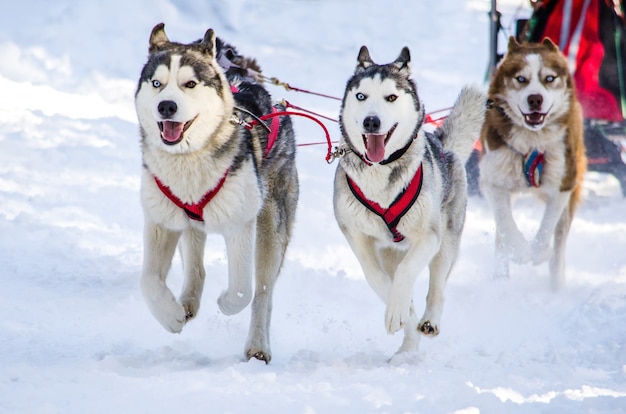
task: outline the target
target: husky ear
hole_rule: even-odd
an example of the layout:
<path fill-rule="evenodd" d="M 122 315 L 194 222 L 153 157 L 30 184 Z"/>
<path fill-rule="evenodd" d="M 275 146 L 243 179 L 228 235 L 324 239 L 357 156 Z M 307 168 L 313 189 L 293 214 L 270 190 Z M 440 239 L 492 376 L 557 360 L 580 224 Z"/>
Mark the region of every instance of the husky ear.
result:
<path fill-rule="evenodd" d="M 164 23 L 159 23 L 153 28 L 150 36 L 149 45 L 149 53 L 160 49 L 164 46 L 169 43 L 169 39 L 165 33 L 164 27 Z"/>
<path fill-rule="evenodd" d="M 553 43 L 551 39 L 547 37 L 542 41 L 542 44 L 547 47 L 550 51 L 557 51 L 558 49 L 558 48 L 555 43 Z"/>
<path fill-rule="evenodd" d="M 203 48 L 203 52 L 213 57 L 215 56 L 216 44 L 216 38 L 215 33 L 213 29 L 208 29 L 205 34 L 203 40 L 201 41 L 201 45 Z"/>
<path fill-rule="evenodd" d="M 358 62 L 356 70 L 358 71 L 363 70 L 373 65 L 374 65 L 374 63 L 371 58 L 368 50 L 366 46 L 362 46 L 359 52 L 357 59 Z"/>
<path fill-rule="evenodd" d="M 400 55 L 398 57 L 393 63 L 393 64 L 397 69 L 401 71 L 405 71 L 409 72 L 410 70 L 409 66 L 410 60 L 410 53 L 409 48 L 405 46 L 401 51 Z"/>
<path fill-rule="evenodd" d="M 520 49 L 522 47 L 521 46 L 517 41 L 514 36 L 510 36 L 509 38 L 508 47 L 508 52 L 514 52 Z"/>

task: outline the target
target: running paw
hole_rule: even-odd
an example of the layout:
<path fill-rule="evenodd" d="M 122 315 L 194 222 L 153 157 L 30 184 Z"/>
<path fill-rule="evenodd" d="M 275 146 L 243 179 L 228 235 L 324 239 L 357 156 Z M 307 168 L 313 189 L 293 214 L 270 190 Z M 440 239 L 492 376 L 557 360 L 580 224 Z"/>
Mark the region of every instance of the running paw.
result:
<path fill-rule="evenodd" d="M 253 338 L 247 342 L 245 350 L 245 357 L 248 361 L 253 358 L 258 360 L 263 361 L 267 364 L 269 364 L 271 360 L 271 353 L 270 349 L 269 344 L 266 339 L 257 338 Z"/>
<path fill-rule="evenodd" d="M 418 325 L 418 331 L 424 335 L 429 336 L 437 336 L 439 333 L 439 328 L 437 324 L 430 323 L 432 322 L 428 320 L 422 320 Z"/>
<path fill-rule="evenodd" d="M 176 302 L 172 302 L 167 306 L 163 306 L 155 308 L 151 308 L 153 314 L 162 326 L 168 331 L 172 333 L 180 333 L 182 330 L 187 320 L 186 311 L 183 306 Z"/>
<path fill-rule="evenodd" d="M 399 330 L 403 328 L 405 324 L 409 321 L 410 315 L 410 304 L 405 306 L 400 304 L 399 306 L 397 302 L 395 303 L 391 303 L 387 306 L 385 316 L 385 326 L 388 333 L 392 334 Z"/>
<path fill-rule="evenodd" d="M 228 290 L 225 290 L 220 296 L 217 301 L 220 311 L 226 315 L 233 315 L 238 313 L 242 311 L 250 302 L 252 297 L 251 293 L 238 292 L 234 295 L 230 294 Z"/>
<path fill-rule="evenodd" d="M 551 258 L 552 254 L 552 247 L 547 243 L 532 242 L 531 247 L 530 253 L 532 265 L 537 265 L 543 263 L 547 261 Z"/>

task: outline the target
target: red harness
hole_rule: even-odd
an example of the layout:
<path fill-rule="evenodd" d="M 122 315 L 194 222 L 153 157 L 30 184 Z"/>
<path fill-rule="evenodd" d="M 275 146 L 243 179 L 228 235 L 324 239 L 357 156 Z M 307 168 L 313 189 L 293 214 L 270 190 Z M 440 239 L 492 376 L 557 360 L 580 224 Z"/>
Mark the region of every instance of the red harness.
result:
<path fill-rule="evenodd" d="M 415 175 L 407 187 L 398 196 L 391 204 L 388 208 L 383 208 L 377 203 L 366 198 L 362 191 L 351 178 L 347 176 L 348 185 L 356 199 L 364 205 L 368 209 L 382 218 L 392 234 L 394 242 L 400 242 L 405 238 L 397 229 L 400 220 L 410 209 L 417 199 L 421 189 L 423 178 L 421 163 Z"/>
<path fill-rule="evenodd" d="M 163 194 L 171 201 L 185 212 L 190 219 L 203 222 L 203 209 L 214 197 L 222 187 L 230 170 L 226 170 L 223 176 L 215 187 L 206 193 L 198 203 L 191 204 L 182 202 L 179 198 L 172 193 L 169 187 L 165 186 L 155 175 L 154 178 L 157 185 Z"/>
<path fill-rule="evenodd" d="M 171 189 L 165 185 L 154 175 L 155 182 L 163 194 L 178 207 L 182 209 L 190 219 L 203 222 L 203 210 L 208 203 L 212 200 L 222 187 L 229 173 L 229 169 L 227 169 L 222 177 L 215 187 L 207 192 L 199 202 L 190 204 L 182 201 L 172 193 Z M 263 156 L 263 158 L 266 158 L 276 141 L 280 127 L 280 121 L 278 116 L 274 116 L 271 122 L 267 143 Z M 272 114 L 278 113 L 277 109 L 272 107 Z M 231 85 L 231 89 L 235 94 L 238 90 Z"/>

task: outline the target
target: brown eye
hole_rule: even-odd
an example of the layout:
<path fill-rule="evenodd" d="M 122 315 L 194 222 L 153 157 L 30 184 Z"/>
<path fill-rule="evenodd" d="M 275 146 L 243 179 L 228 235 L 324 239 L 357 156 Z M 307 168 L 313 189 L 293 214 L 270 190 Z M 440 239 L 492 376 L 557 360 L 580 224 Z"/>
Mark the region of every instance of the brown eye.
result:
<path fill-rule="evenodd" d="M 197 84 L 195 81 L 187 81 L 189 82 L 185 83 L 185 87 L 189 88 L 190 89 L 194 88 Z"/>
<path fill-rule="evenodd" d="M 394 102 L 398 97 L 399 96 L 393 94 L 388 96 L 384 99 L 388 102 Z"/>

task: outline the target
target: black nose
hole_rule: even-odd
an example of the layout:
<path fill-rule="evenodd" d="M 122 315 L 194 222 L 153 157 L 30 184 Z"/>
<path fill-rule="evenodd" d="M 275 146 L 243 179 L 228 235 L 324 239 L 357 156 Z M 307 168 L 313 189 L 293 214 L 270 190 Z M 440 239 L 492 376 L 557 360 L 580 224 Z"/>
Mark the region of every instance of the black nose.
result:
<path fill-rule="evenodd" d="M 364 119 L 363 124 L 363 126 L 366 132 L 373 133 L 377 133 L 380 129 L 380 124 L 381 126 L 380 118 L 376 116 L 368 116 Z"/>
<path fill-rule="evenodd" d="M 542 95 L 538 94 L 532 94 L 534 95 L 529 95 L 527 99 L 528 104 L 531 111 L 540 111 L 543 102 L 543 98 Z"/>
<path fill-rule="evenodd" d="M 177 104 L 173 101 L 168 100 L 166 101 L 161 101 L 158 105 L 158 110 L 160 114 L 163 118 L 169 118 L 175 114 L 177 110 Z"/>

